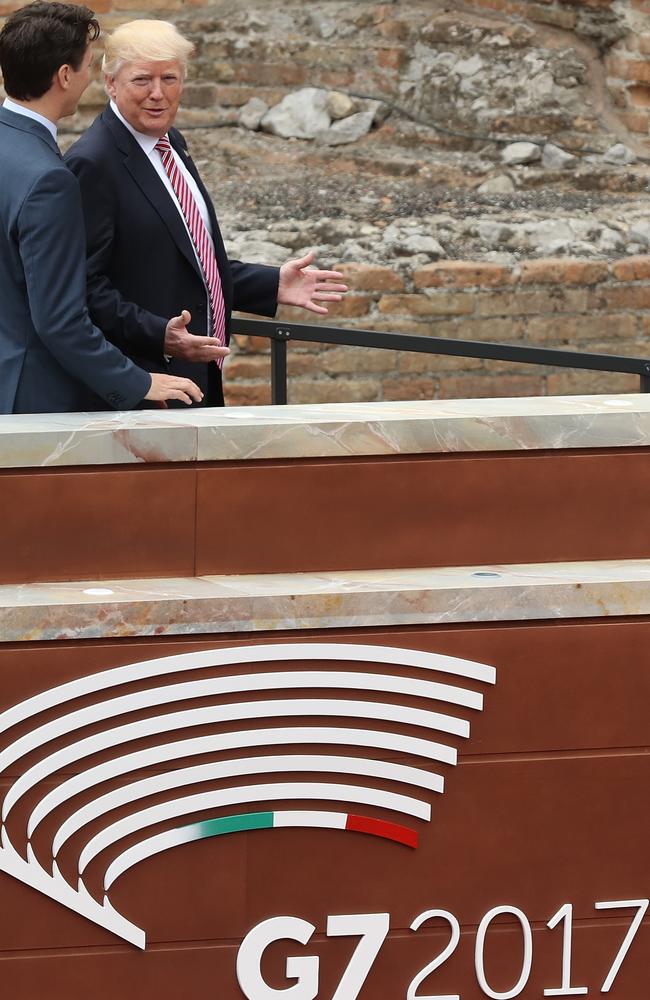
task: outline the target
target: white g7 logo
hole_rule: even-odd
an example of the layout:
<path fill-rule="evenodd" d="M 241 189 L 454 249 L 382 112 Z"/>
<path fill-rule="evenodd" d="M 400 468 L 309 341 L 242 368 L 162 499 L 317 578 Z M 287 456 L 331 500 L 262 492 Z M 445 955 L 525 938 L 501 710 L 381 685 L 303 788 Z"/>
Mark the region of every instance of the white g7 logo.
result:
<path fill-rule="evenodd" d="M 319 960 L 318 956 L 288 957 L 286 963 L 286 977 L 297 980 L 294 986 L 284 989 L 276 989 L 269 986 L 262 977 L 261 963 L 265 950 L 272 942 L 288 939 L 306 946 L 316 929 L 313 924 L 296 917 L 282 916 L 264 921 L 251 930 L 242 943 L 237 957 L 237 978 L 243 993 L 250 1000 L 316 1000 L 319 988 Z M 337 1000 L 356 1000 L 388 933 L 390 917 L 388 913 L 331 916 L 328 917 L 327 932 L 328 937 L 356 935 L 361 939 L 332 999 Z"/>

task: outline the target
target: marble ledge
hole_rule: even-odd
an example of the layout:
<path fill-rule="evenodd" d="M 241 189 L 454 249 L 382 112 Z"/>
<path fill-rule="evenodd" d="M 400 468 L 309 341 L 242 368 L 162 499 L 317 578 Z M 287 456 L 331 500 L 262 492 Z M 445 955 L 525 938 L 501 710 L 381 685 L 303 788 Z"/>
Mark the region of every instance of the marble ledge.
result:
<path fill-rule="evenodd" d="M 85 414 L 0 415 L 0 468 L 40 468 L 94 465 L 337 457 L 553 449 L 645 446 L 650 438 L 650 395 L 633 394 L 617 396 L 584 396 L 240 407 Z"/>
<path fill-rule="evenodd" d="M 148 636 L 178 636 L 290 630 L 488 622 L 515 622 L 570 618 L 649 615 L 650 611 L 650 560 L 574 563 L 273 575 L 262 575 L 18 585 L 0 586 L 0 641 L 12 643 Z"/>

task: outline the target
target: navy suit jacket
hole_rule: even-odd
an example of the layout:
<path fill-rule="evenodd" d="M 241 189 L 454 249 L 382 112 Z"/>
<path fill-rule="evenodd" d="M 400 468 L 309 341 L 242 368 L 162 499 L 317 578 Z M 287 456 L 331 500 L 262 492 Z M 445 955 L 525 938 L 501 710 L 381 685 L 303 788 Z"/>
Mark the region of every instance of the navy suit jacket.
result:
<path fill-rule="evenodd" d="M 83 245 L 83 218 L 78 182 L 64 164 L 54 138 L 43 124 L 0 106 L 0 413 L 59 412 L 134 408 L 150 389 L 151 377 L 127 359 L 92 325 L 86 306 L 86 278 Z"/>
<path fill-rule="evenodd" d="M 193 316 L 189 328 L 193 334 L 207 336 L 208 308 L 205 285 L 188 232 L 175 205 L 155 169 L 131 133 L 108 107 L 66 154 L 66 163 L 80 181 L 87 237 L 88 301 L 91 317 L 114 344 L 147 370 L 188 376 L 202 388 L 207 405 L 223 405 L 221 374 L 216 364 L 198 364 L 174 360 L 166 362 L 163 353 L 164 334 L 168 320 L 187 308 Z M 278 268 L 228 261 L 213 204 L 190 157 L 183 136 L 172 127 L 168 137 L 195 180 L 207 204 L 226 311 L 227 331 L 232 308 L 273 317 L 277 309 Z"/>

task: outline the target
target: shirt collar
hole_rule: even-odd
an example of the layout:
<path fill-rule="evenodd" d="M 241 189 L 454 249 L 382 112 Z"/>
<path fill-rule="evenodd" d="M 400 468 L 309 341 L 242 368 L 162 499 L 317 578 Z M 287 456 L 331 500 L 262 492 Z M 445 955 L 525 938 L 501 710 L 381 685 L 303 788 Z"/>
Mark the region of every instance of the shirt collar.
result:
<path fill-rule="evenodd" d="M 133 136 L 136 140 L 147 156 L 150 156 L 154 149 L 158 139 L 139 132 L 127 121 L 120 111 L 116 103 L 110 99 L 110 108 L 116 116 Z"/>
<path fill-rule="evenodd" d="M 56 142 L 57 136 L 57 126 L 51 120 L 27 107 L 12 100 L 7 96 L 2 104 L 4 108 L 14 113 L 19 114 L 34 120 L 46 127 Z"/>

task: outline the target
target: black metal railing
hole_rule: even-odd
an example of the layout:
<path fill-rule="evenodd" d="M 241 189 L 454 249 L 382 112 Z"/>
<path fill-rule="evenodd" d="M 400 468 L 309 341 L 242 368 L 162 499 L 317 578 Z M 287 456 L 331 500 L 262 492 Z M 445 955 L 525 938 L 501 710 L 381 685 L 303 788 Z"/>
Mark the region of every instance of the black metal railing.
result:
<path fill-rule="evenodd" d="M 460 340 L 374 331 L 236 318 L 232 322 L 232 334 L 269 338 L 271 342 L 272 388 L 272 404 L 287 404 L 287 345 L 290 341 L 332 344 L 467 358 L 505 361 L 532 365 L 631 374 L 639 376 L 641 392 L 650 392 L 650 359 L 511 345 Z"/>

